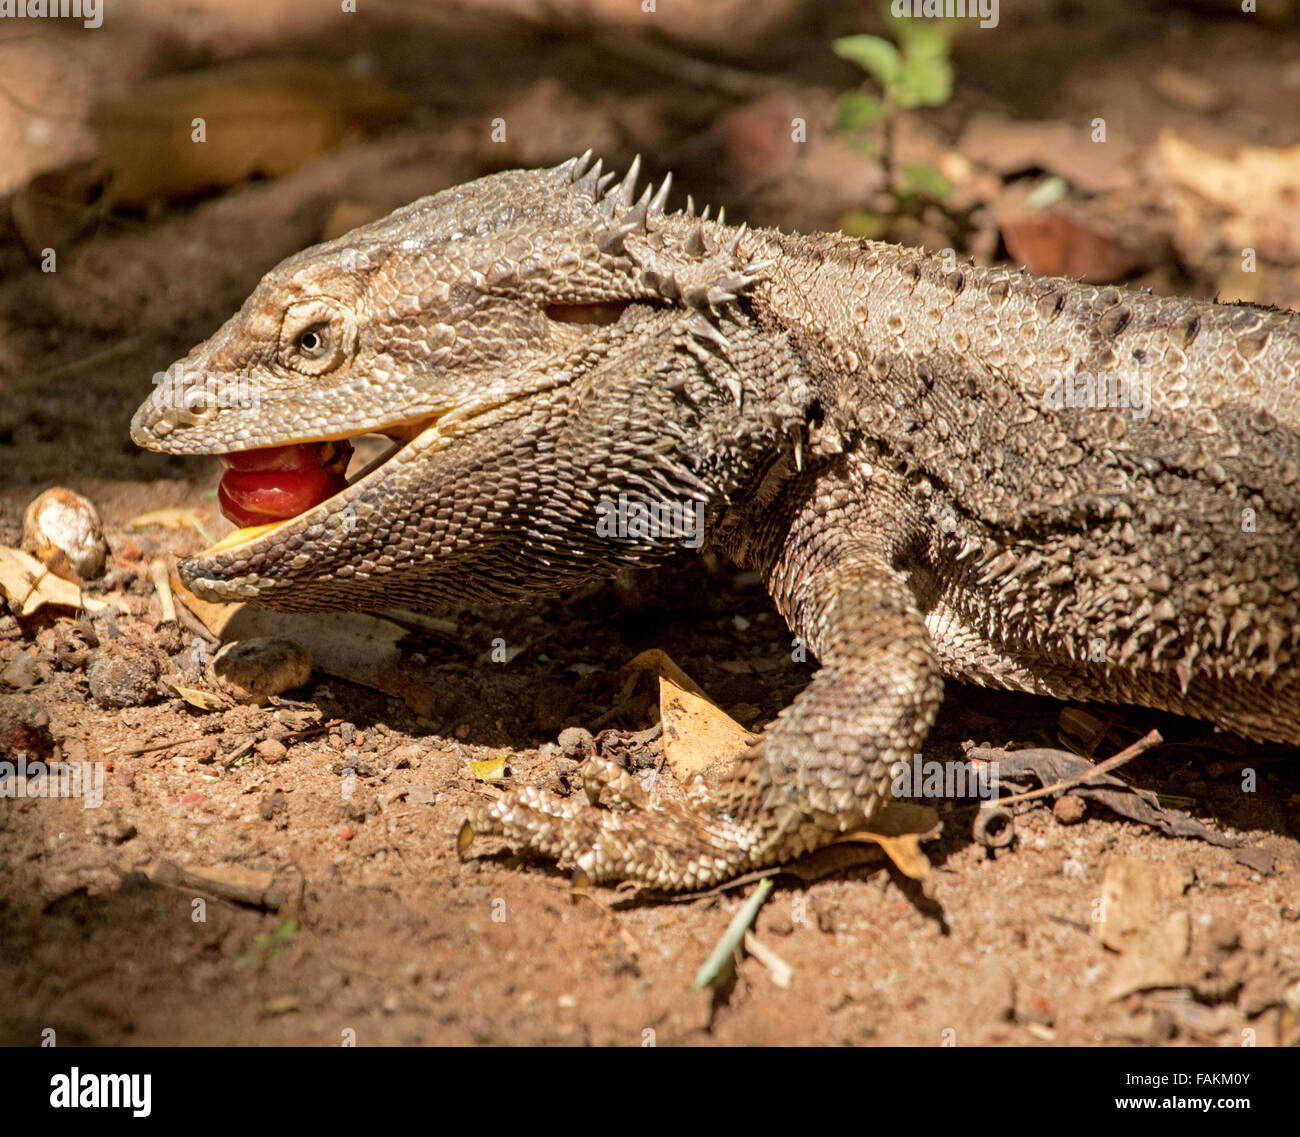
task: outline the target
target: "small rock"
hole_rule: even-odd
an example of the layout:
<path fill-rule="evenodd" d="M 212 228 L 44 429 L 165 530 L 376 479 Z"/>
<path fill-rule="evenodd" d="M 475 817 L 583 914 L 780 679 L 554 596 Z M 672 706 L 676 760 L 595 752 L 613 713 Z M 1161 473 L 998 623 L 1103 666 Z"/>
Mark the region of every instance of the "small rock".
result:
<path fill-rule="evenodd" d="M 88 666 L 87 676 L 92 696 L 100 706 L 111 709 L 141 705 L 154 701 L 158 695 L 156 684 L 160 671 L 159 664 L 154 657 L 139 647 L 128 645 L 111 650 L 100 650 Z"/>
<path fill-rule="evenodd" d="M 54 739 L 50 729 L 48 712 L 36 699 L 23 696 L 7 696 L 0 704 L 0 760 L 12 760 L 21 754 L 29 761 L 46 761 L 53 753 Z"/>
<path fill-rule="evenodd" d="M 219 651 L 212 664 L 217 683 L 223 691 L 242 702 L 259 704 L 271 697 L 302 686 L 310 679 L 313 662 L 309 650 L 297 641 L 285 638 L 254 637 L 228 644 Z"/>
<path fill-rule="evenodd" d="M 573 792 L 581 783 L 579 762 L 574 759 L 563 756 L 559 756 L 556 760 L 557 768 L 557 778 L 560 792 L 565 795 Z"/>
<path fill-rule="evenodd" d="M 32 649 L 21 651 L 12 662 L 0 672 L 0 681 L 9 687 L 19 690 L 30 690 L 38 685 L 48 677 L 48 671 Z"/>
<path fill-rule="evenodd" d="M 200 764 L 210 764 L 216 761 L 219 749 L 219 742 L 217 738 L 208 737 L 195 744 L 191 752 L 196 761 Z"/>
<path fill-rule="evenodd" d="M 35 555 L 57 575 L 80 581 L 94 579 L 102 574 L 108 550 L 99 516 L 93 504 L 80 495 L 61 487 L 56 487 L 42 493 L 29 504 L 24 516 L 23 546 Z"/>
<path fill-rule="evenodd" d="M 562 753 L 568 757 L 578 759 L 587 757 L 595 751 L 595 740 L 589 731 L 581 727 L 570 727 L 560 732 L 557 741 Z"/>
<path fill-rule="evenodd" d="M 1053 806 L 1053 815 L 1058 822 L 1065 825 L 1075 824 L 1083 819 L 1086 813 L 1086 804 L 1083 798 L 1072 794 L 1067 794 L 1056 800 Z"/>
<path fill-rule="evenodd" d="M 765 922 L 765 928 L 768 933 L 781 936 L 788 936 L 794 932 L 794 923 L 791 915 L 787 912 L 775 909 Z"/>
<path fill-rule="evenodd" d="M 265 762 L 272 763 L 283 761 L 287 757 L 288 749 L 282 742 L 272 739 L 266 739 L 256 744 L 255 749 L 257 753 Z"/>
<path fill-rule="evenodd" d="M 1222 951 L 1230 951 L 1235 949 L 1239 942 L 1239 935 L 1237 929 L 1230 920 L 1219 917 L 1212 920 L 1207 930 L 1208 938 L 1213 946 Z"/>

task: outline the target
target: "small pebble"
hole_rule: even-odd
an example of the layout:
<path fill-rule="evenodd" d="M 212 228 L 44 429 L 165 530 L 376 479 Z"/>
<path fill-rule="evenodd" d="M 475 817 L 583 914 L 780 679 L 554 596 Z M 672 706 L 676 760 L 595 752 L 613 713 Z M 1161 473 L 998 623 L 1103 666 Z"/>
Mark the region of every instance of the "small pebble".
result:
<path fill-rule="evenodd" d="M 581 727 L 570 727 L 560 732 L 557 741 L 561 751 L 565 756 L 577 759 L 586 757 L 595 752 L 595 740 L 589 731 Z"/>
<path fill-rule="evenodd" d="M 1074 824 L 1082 820 L 1086 813 L 1086 804 L 1083 798 L 1076 795 L 1067 794 L 1056 800 L 1053 806 L 1053 815 L 1059 823 L 1067 825 Z"/>
<path fill-rule="evenodd" d="M 47 676 L 47 671 L 33 650 L 28 649 L 19 653 L 15 658 L 0 674 L 0 682 L 9 687 L 19 690 L 30 690 L 40 684 Z"/>
<path fill-rule="evenodd" d="M 272 739 L 266 739 L 256 744 L 255 751 L 264 761 L 271 763 L 283 761 L 287 757 L 288 749 L 282 742 Z"/>
<path fill-rule="evenodd" d="M 111 650 L 101 650 L 89 664 L 87 674 L 91 695 L 100 706 L 110 709 L 142 705 L 154 701 L 158 696 L 156 681 L 160 672 L 158 661 L 151 655 L 139 647 L 128 645 Z"/>
<path fill-rule="evenodd" d="M 254 637 L 225 645 L 213 659 L 213 670 L 218 686 L 232 697 L 242 702 L 260 704 L 269 698 L 303 686 L 310 679 L 313 663 L 310 651 L 298 641 L 285 638 Z"/>

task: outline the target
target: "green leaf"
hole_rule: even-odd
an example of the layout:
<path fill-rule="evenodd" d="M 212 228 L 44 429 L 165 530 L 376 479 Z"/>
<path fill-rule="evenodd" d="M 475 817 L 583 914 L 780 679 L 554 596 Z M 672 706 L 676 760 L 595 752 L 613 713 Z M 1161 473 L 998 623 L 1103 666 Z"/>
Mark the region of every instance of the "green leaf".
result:
<path fill-rule="evenodd" d="M 850 210 L 838 220 L 837 227 L 843 232 L 851 236 L 878 239 L 884 231 L 884 225 L 882 219 L 876 215 L 863 210 Z"/>
<path fill-rule="evenodd" d="M 880 119 L 885 110 L 884 105 L 879 99 L 865 93 L 855 91 L 843 95 L 837 107 L 835 125 L 838 130 L 853 131 L 864 129 Z"/>
<path fill-rule="evenodd" d="M 896 81 L 901 67 L 902 61 L 897 49 L 891 42 L 876 36 L 861 34 L 835 39 L 832 46 L 837 55 L 856 64 L 887 87 Z"/>
<path fill-rule="evenodd" d="M 937 199 L 945 199 L 951 192 L 953 187 L 940 171 L 931 166 L 923 164 L 904 164 L 901 169 L 910 189 Z"/>
<path fill-rule="evenodd" d="M 951 95 L 953 76 L 951 65 L 946 58 L 912 58 L 904 62 L 893 94 L 900 106 L 907 108 L 919 106 L 939 106 L 946 102 Z"/>
<path fill-rule="evenodd" d="M 899 40 L 903 47 L 904 58 L 913 59 L 946 59 L 950 54 L 950 36 L 942 25 L 933 21 L 909 19 L 899 22 Z"/>
<path fill-rule="evenodd" d="M 1066 196 L 1069 191 L 1068 183 L 1058 176 L 1048 176 L 1024 199 L 1023 208 L 1028 212 L 1038 212 L 1044 210 Z"/>

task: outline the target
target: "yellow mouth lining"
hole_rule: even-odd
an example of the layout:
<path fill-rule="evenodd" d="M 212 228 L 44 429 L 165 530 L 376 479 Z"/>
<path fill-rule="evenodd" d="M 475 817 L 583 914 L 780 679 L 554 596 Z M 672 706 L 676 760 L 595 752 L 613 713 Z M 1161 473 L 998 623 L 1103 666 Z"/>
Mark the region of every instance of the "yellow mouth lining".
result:
<path fill-rule="evenodd" d="M 220 553 L 257 538 L 284 523 L 285 520 L 292 521 L 293 517 L 283 520 L 262 525 L 240 528 L 233 531 L 212 546 L 195 555 L 204 557 Z"/>

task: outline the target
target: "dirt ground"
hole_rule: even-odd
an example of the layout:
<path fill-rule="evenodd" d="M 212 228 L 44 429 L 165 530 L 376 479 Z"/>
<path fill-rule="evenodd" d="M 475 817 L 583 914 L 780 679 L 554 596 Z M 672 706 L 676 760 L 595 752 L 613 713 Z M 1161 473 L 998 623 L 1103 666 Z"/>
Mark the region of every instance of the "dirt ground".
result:
<path fill-rule="evenodd" d="M 54 484 L 82 493 L 101 511 L 111 557 L 85 594 L 110 606 L 91 613 L 51 604 L 22 617 L 14 600 L 0 619 L 0 758 L 102 764 L 103 801 L 0 796 L 0 1042 L 76 1044 L 733 1044 L 1297 1044 L 1300 1022 L 1300 755 L 1136 708 L 1079 707 L 953 685 L 924 757 L 958 761 L 972 747 L 1057 747 L 1096 725 L 1091 754 L 1105 758 L 1157 728 L 1167 742 L 1123 767 L 1123 776 L 1233 843 L 1167 836 L 1088 800 L 1080 815 L 1038 800 L 1016 817 L 1014 843 L 993 851 L 973 839 L 970 802 L 937 802 L 943 830 L 924 846 L 932 872 L 913 881 L 869 847 L 780 873 L 752 931 L 790 974 L 746 953 L 731 984 L 697 991 L 691 981 L 755 884 L 672 902 L 604 888 L 574 897 L 568 873 L 483 839 L 461 860 L 456 840 L 467 809 L 516 784 L 581 795 L 582 727 L 602 752 L 644 772 L 661 764 L 654 699 L 624 683 L 619 670 L 642 651 L 661 649 L 741 725 L 758 731 L 807 684 L 813 665 L 791 662 L 789 633 L 755 579 L 700 556 L 525 609 L 471 608 L 392 625 L 321 624 L 315 672 L 292 696 L 258 708 L 214 696 L 206 632 L 195 616 L 167 622 L 150 566 L 196 552 L 229 528 L 215 510 L 218 462 L 137 452 L 126 428 L 151 379 L 232 313 L 261 274 L 290 252 L 437 189 L 500 167 L 556 163 L 591 146 L 617 169 L 641 151 L 649 173 L 753 223 L 805 229 L 874 224 L 882 237 L 1156 289 L 1300 307 L 1300 37 L 1292 4 L 1263 4 L 1255 20 L 1209 0 L 1132 14 L 1121 4 L 1030 3 L 957 42 L 952 99 L 898 121 L 898 158 L 939 169 L 954 188 L 943 203 L 893 210 L 877 158 L 833 127 L 836 99 L 863 77 L 829 51 L 834 36 L 882 28 L 856 4 L 771 0 L 752 5 L 661 2 L 652 27 L 635 3 L 462 3 L 430 13 L 409 4 L 378 5 L 364 22 L 298 19 L 289 3 L 164 5 L 141 0 L 93 35 L 65 25 L 5 44 L 0 127 L 9 210 L 0 224 L 0 546 L 19 547 L 27 502 Z M 189 76 L 177 107 L 234 105 L 224 63 L 247 56 L 311 58 L 402 93 L 291 166 L 176 191 L 154 127 L 113 103 L 156 76 Z M 117 158 L 123 198 L 97 197 L 90 161 L 109 135 L 87 127 L 95 102 L 154 163 Z M 1066 192 L 1048 223 L 1024 199 L 1056 178 Z M 505 779 L 483 782 L 470 763 L 505 757 Z M 177 525 L 132 523 L 164 509 Z M 301 631 L 272 619 L 257 630 Z"/>

